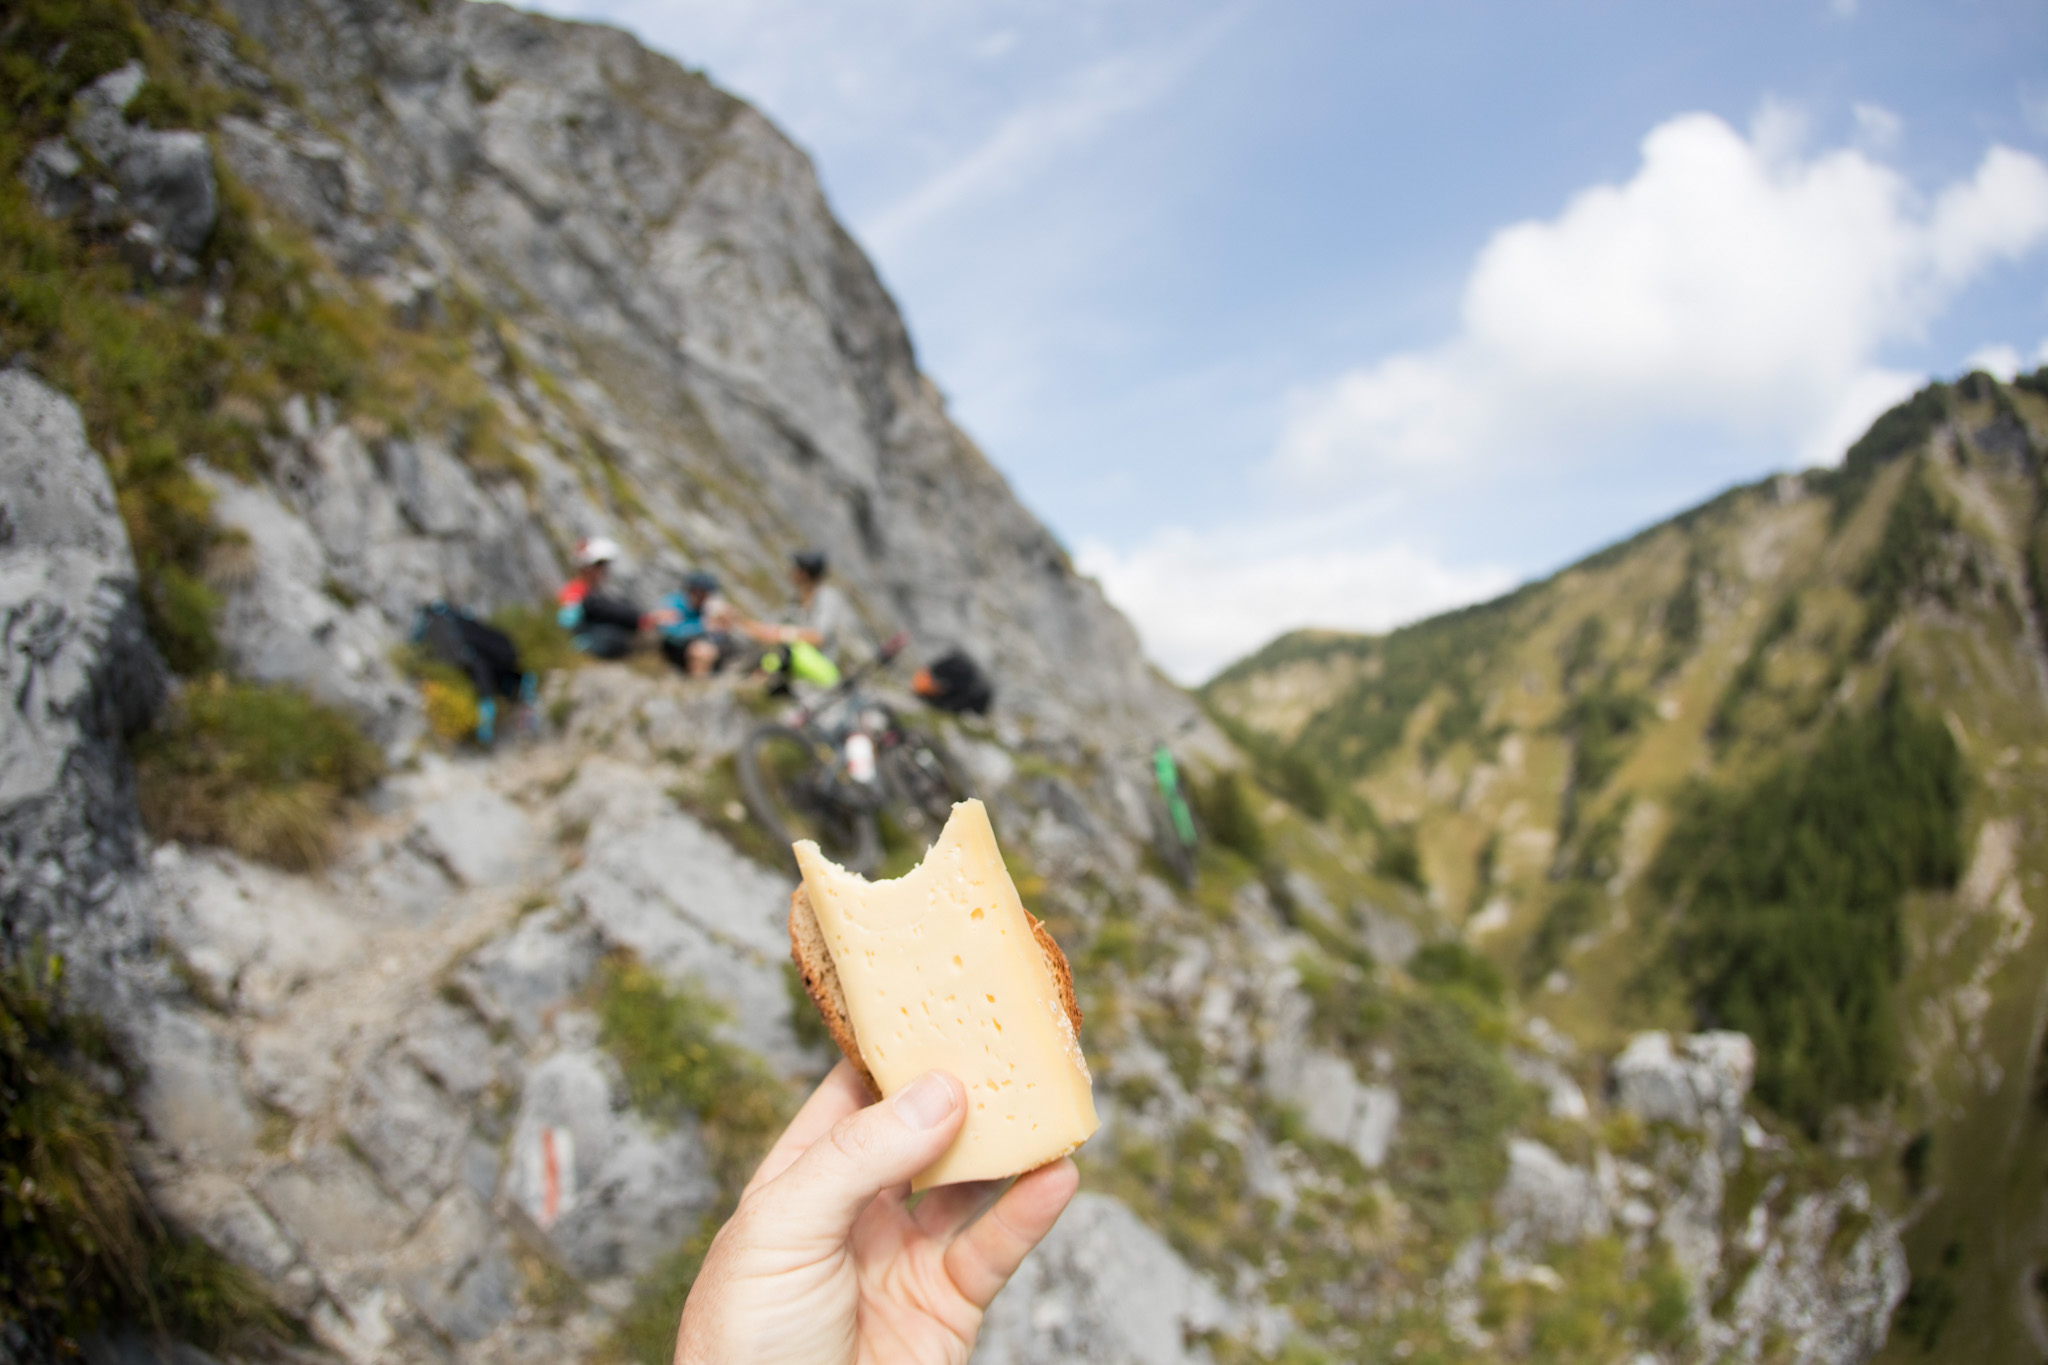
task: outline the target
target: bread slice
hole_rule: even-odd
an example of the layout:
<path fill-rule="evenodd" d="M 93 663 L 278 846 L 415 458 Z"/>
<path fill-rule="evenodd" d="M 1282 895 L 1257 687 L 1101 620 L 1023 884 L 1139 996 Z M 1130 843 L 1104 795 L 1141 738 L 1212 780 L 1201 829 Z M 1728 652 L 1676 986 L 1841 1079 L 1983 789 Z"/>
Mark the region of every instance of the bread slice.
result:
<path fill-rule="evenodd" d="M 802 883 L 791 896 L 789 923 L 792 957 L 807 993 L 818 1010 L 830 1036 L 864 1081 L 870 1094 L 880 1097 L 881 1089 L 862 1056 L 845 1003 L 843 988 L 822 930 Z M 1055 978 L 1062 1006 L 1077 1038 L 1083 1021 L 1067 959 L 1042 922 L 1033 915 L 1030 919 L 1034 938 Z"/>

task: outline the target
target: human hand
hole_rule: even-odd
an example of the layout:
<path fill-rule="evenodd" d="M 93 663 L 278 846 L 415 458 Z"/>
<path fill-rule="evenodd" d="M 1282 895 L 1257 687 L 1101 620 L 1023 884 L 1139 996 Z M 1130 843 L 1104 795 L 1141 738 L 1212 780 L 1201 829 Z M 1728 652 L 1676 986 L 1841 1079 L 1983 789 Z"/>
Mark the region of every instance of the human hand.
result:
<path fill-rule="evenodd" d="M 723 1365 L 756 1361 L 797 1365 L 965 1365 L 987 1306 L 1032 1248 L 1045 1236 L 1078 1188 L 1078 1171 L 1065 1158 L 1020 1177 L 997 1198 L 1000 1181 L 940 1186 L 910 1208 L 908 1181 L 948 1147 L 964 1118 L 964 1093 L 957 1079 L 943 1072 L 926 1073 L 889 1100 L 870 1105 L 864 1084 L 843 1060 L 813 1094 L 761 1165 L 707 1254 L 682 1314 L 675 1365 Z"/>

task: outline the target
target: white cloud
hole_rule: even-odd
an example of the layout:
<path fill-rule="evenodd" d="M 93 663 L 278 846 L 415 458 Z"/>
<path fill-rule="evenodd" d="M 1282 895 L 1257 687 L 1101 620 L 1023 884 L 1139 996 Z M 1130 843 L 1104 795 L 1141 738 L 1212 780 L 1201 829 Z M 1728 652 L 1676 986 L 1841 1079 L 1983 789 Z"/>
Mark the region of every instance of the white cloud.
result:
<path fill-rule="evenodd" d="M 1275 534 L 1203 535 L 1170 527 L 1129 552 L 1084 542 L 1076 557 L 1082 569 L 1100 580 L 1109 598 L 1135 622 L 1150 656 L 1175 678 L 1191 685 L 1286 630 L 1307 626 L 1377 631 L 1505 591 L 1516 576 L 1500 566 L 1450 567 L 1407 545 L 1397 543 L 1369 548 L 1293 549 Z"/>
<path fill-rule="evenodd" d="M 1858 103 L 1853 106 L 1853 115 L 1860 139 L 1874 150 L 1888 150 L 1897 142 L 1903 127 L 1900 117 L 1888 109 L 1873 103 Z"/>
<path fill-rule="evenodd" d="M 1965 371 L 1983 371 L 2004 382 L 2010 382 L 2022 367 L 2022 360 L 2017 348 L 2003 342 L 1983 346 L 1972 352 L 1963 363 Z"/>
<path fill-rule="evenodd" d="M 2035 157 L 1994 145 L 1971 176 L 1924 202 L 1898 173 L 1860 149 L 1803 154 L 1797 113 L 1769 105 L 1748 138 L 1710 114 L 1680 115 L 1651 130 L 1633 179 L 1579 192 L 1558 216 L 1498 230 L 1476 258 L 1465 285 L 1460 334 L 1436 349 L 1394 356 L 1292 395 L 1273 466 L 1295 484 L 1327 490 L 1405 470 L 1456 479 L 1488 467 L 1585 461 L 1613 440 L 1673 423 L 1705 425 L 1815 460 L 1837 459 L 1849 435 L 1913 380 L 1876 363 L 1883 343 L 1916 335 L 1959 289 L 1997 263 L 2022 257 L 2048 242 L 2048 167 Z"/>

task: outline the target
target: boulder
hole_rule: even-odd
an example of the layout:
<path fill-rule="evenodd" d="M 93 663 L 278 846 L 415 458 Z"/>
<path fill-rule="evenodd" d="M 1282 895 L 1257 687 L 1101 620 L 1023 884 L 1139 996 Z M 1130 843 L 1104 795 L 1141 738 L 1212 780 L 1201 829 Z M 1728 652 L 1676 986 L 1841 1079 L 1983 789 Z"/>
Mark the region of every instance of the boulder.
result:
<path fill-rule="evenodd" d="M 588 927 L 561 914 L 545 912 L 526 917 L 509 933 L 486 944 L 455 972 L 454 981 L 488 1023 L 506 1029 L 528 1043 L 537 1040 L 547 1029 L 552 1013 L 580 988 L 595 967 L 601 948 L 597 937 Z"/>
<path fill-rule="evenodd" d="M 691 1122 L 663 1132 L 627 1107 L 608 1059 L 593 1050 L 566 1049 L 544 1060 L 529 1073 L 515 1124 L 505 1194 L 544 1233 L 565 1265 L 581 1278 L 599 1280 L 638 1275 L 683 1242 L 714 1203 L 718 1191 L 701 1138 Z"/>
<path fill-rule="evenodd" d="M 255 1193 L 270 1213 L 312 1257 L 328 1260 L 375 1255 L 392 1250 L 404 1237 L 409 1220 L 403 1209 L 386 1195 L 371 1172 L 339 1145 L 321 1144 L 302 1157 L 268 1172 L 256 1182 Z"/>
<path fill-rule="evenodd" d="M 1725 1031 L 1689 1035 L 1675 1045 L 1669 1034 L 1653 1030 L 1635 1036 L 1610 1067 L 1610 1084 L 1615 1104 L 1649 1123 L 1669 1123 L 1688 1130 L 1711 1129 L 1719 1135 L 1733 1135 L 1738 1142 L 1743 1104 L 1755 1075 L 1755 1045 L 1743 1034 Z"/>
<path fill-rule="evenodd" d="M 220 849 L 188 849 L 169 843 L 157 849 L 152 858 L 158 889 L 154 918 L 159 933 L 213 1000 L 233 1004 L 255 1015 L 274 1015 L 291 995 L 316 978 L 349 967 L 362 953 L 363 933 L 317 882 L 271 869 Z"/>
<path fill-rule="evenodd" d="M 973 1359 L 976 1365 L 1028 1365 L 1055 1360 L 1082 1365 L 1193 1365 L 1208 1358 L 1206 1350 L 1191 1344 L 1199 1335 L 1235 1326 L 1235 1314 L 1213 1285 L 1183 1262 L 1160 1236 L 1117 1201 L 1085 1191 L 1077 1196 L 1046 1239 L 1028 1258 L 988 1312 Z"/>
<path fill-rule="evenodd" d="M 142 622 L 134 563 L 106 469 L 88 444 L 78 410 L 68 399 L 21 370 L 0 370 L 0 690 L 7 713 L 0 720 L 0 948 L 13 955 L 38 942 L 67 956 L 88 991 L 112 987 L 111 963 L 138 951 L 146 938 L 143 847 L 125 748 L 125 737 L 146 723 L 164 694 L 167 674 Z"/>
<path fill-rule="evenodd" d="M 1300 1108 L 1305 1128 L 1316 1137 L 1348 1148 L 1369 1171 L 1383 1166 L 1397 1130 L 1400 1113 L 1399 1095 L 1390 1086 L 1361 1084 L 1350 1061 L 1329 1052 L 1310 1050 L 1274 1080 L 1274 1097 Z"/>
<path fill-rule="evenodd" d="M 219 217 L 220 200 L 210 147 L 202 133 L 186 130 L 160 131 L 128 123 L 125 111 L 148 80 L 141 63 L 133 61 L 93 82 L 75 98 L 71 122 L 71 135 L 102 165 L 112 170 L 118 193 L 118 212 L 147 228 L 146 240 L 187 258 L 197 253 L 210 237 Z M 52 185 L 51 172 L 62 170 L 63 158 L 40 157 L 36 168 L 45 186 Z M 70 199 L 48 187 L 38 197 L 61 210 Z"/>
<path fill-rule="evenodd" d="M 1596 1174 L 1569 1164 L 1548 1146 L 1527 1138 L 1512 1138 L 1509 1142 L 1509 1171 L 1493 1202 L 1501 1230 L 1494 1241 L 1498 1250 L 1533 1256 L 1552 1243 L 1574 1243 L 1607 1233 L 1610 1221 Z"/>
<path fill-rule="evenodd" d="M 171 249 L 188 256 L 198 253 L 210 236 L 218 219 L 219 202 L 211 151 L 203 135 L 190 131 L 135 131 L 115 168 L 116 182 L 131 213 L 154 229 Z"/>

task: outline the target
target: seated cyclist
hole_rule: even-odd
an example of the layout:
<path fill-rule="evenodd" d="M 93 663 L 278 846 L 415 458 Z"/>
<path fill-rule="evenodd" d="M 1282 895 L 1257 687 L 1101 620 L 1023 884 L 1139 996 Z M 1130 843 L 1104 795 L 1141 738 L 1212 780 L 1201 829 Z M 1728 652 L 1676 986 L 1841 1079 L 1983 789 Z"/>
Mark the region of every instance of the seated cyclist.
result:
<path fill-rule="evenodd" d="M 579 541 L 575 551 L 576 573 L 558 592 L 558 622 L 571 633 L 576 648 L 599 659 L 619 659 L 631 651 L 641 625 L 641 613 L 636 603 L 604 591 L 610 568 L 620 555 L 619 547 L 610 539 L 600 536 Z"/>
<path fill-rule="evenodd" d="M 647 622 L 656 632 L 664 658 L 690 677 L 708 677 L 736 654 L 739 645 L 730 632 L 735 619 L 732 607 L 719 593 L 719 581 L 715 575 L 700 569 L 684 575 L 681 592 L 664 597 L 661 607 L 648 615 Z"/>
<path fill-rule="evenodd" d="M 753 639 L 772 648 L 762 661 L 762 669 L 775 676 L 780 691 L 792 678 L 828 687 L 838 683 L 842 668 L 852 668 L 865 661 L 868 651 L 864 630 L 850 602 L 837 586 L 826 581 L 829 566 L 825 554 L 808 548 L 790 556 L 795 598 L 783 623 L 741 622 L 740 629 Z"/>

